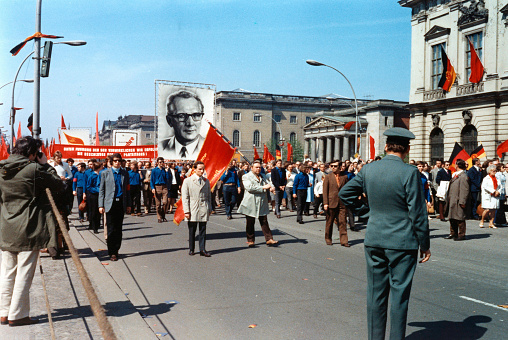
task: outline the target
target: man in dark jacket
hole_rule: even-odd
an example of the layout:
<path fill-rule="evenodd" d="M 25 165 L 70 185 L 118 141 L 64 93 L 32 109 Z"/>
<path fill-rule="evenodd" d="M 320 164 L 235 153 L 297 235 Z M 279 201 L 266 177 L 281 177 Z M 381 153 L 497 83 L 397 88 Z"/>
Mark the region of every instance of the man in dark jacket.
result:
<path fill-rule="evenodd" d="M 32 324 L 38 321 L 29 317 L 30 309 L 30 301 L 29 292 L 37 263 L 39 250 L 45 248 L 56 247 L 56 223 L 45 189 L 50 188 L 54 193 L 63 191 L 63 183 L 53 167 L 47 164 L 46 156 L 39 151 L 43 142 L 28 136 L 17 140 L 9 158 L 0 162 L 0 248 L 2 252 L 2 258 L 0 282 L 0 323 L 15 326 Z"/>
<path fill-rule="evenodd" d="M 478 158 L 474 158 L 472 161 L 473 166 L 467 171 L 467 175 L 469 179 L 470 183 L 471 199 L 471 215 L 474 219 L 479 220 L 480 218 L 476 211 L 479 203 L 478 197 L 481 190 L 481 185 L 483 177 L 482 176 L 482 172 L 480 160 Z"/>
<path fill-rule="evenodd" d="M 271 181 L 275 188 L 275 214 L 277 218 L 281 218 L 280 207 L 281 206 L 285 188 L 287 180 L 286 177 L 286 173 L 285 169 L 282 165 L 282 162 L 279 158 L 276 162 L 274 167 L 271 172 Z"/>

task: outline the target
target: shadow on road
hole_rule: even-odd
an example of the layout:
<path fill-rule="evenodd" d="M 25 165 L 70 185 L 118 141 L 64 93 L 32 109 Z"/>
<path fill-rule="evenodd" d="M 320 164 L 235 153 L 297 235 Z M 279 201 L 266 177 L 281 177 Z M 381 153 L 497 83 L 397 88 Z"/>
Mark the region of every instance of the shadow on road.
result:
<path fill-rule="evenodd" d="M 159 234 L 141 235 L 140 236 L 126 237 L 123 238 L 124 242 L 126 240 L 137 239 L 146 238 L 150 238 L 162 236 L 167 235 L 172 235 L 172 233 L 159 233 Z"/>
<path fill-rule="evenodd" d="M 448 320 L 429 322 L 415 322 L 409 323 L 409 326 L 424 328 L 413 333 L 406 337 L 406 340 L 425 340 L 429 339 L 440 340 L 445 340 L 455 339 L 468 340 L 479 339 L 483 337 L 487 331 L 487 328 L 479 326 L 478 324 L 491 322 L 492 318 L 482 315 L 475 315 L 466 318 L 461 322 L 446 321 Z"/>

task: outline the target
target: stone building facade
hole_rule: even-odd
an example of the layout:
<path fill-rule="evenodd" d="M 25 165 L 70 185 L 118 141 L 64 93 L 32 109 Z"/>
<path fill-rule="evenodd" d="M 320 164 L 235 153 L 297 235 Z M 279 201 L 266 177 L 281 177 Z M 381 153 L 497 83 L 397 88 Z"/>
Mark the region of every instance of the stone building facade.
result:
<path fill-rule="evenodd" d="M 508 139 L 508 37 L 506 32 L 508 25 L 508 0 L 400 0 L 399 4 L 412 10 L 411 24 L 412 28 L 410 102 L 408 107 L 411 113 L 411 130 L 417 138 L 412 144 L 410 158 L 432 161 L 438 159 L 448 159 L 456 141 L 470 154 L 481 142 L 489 158 L 495 157 L 496 146 Z M 444 48 L 457 74 L 457 78 L 450 92 L 445 92 L 437 86 L 442 71 L 441 46 Z M 484 80 L 477 84 L 469 83 L 471 56 L 469 42 L 473 43 L 485 69 Z"/>
<path fill-rule="evenodd" d="M 137 132 L 139 137 L 138 145 L 156 145 L 157 131 L 157 120 L 155 116 L 143 115 L 128 115 L 124 116 L 119 116 L 117 121 L 109 120 L 104 120 L 102 129 L 99 132 L 100 145 L 113 145 L 113 134 L 115 130 L 129 130 Z"/>

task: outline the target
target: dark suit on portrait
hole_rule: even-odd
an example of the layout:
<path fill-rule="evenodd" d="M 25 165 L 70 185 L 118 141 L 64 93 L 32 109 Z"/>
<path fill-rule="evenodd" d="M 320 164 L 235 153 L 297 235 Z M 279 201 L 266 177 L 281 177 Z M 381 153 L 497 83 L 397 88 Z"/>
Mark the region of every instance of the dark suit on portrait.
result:
<path fill-rule="evenodd" d="M 338 220 L 338 226 L 341 245 L 348 244 L 346 213 L 346 207 L 339 197 L 339 191 L 348 181 L 346 175 L 339 176 L 339 183 L 338 183 L 334 172 L 324 176 L 323 182 L 323 205 L 328 205 L 326 212 L 325 241 L 330 245 L 332 241 L 333 225 L 335 220 Z"/>
<path fill-rule="evenodd" d="M 187 157 L 183 158 L 178 153 L 176 149 L 175 142 L 176 137 L 174 136 L 167 139 L 163 140 L 159 143 L 159 150 L 163 150 L 159 156 L 169 159 L 185 159 L 196 160 L 200 150 L 205 140 L 204 136 L 198 135 L 198 142 L 196 146 L 191 150 L 187 150 Z"/>

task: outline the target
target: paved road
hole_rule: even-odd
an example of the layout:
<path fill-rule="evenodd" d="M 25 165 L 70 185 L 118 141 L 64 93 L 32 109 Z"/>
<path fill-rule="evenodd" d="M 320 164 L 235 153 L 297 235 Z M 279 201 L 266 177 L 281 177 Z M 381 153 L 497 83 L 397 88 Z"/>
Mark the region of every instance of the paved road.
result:
<path fill-rule="evenodd" d="M 185 221 L 179 227 L 171 223 L 157 224 L 155 216 L 126 218 L 120 262 L 109 262 L 102 235 L 96 235 L 78 226 L 81 236 L 99 258 L 115 283 L 102 283 L 98 270 L 90 273 L 102 296 L 112 295 L 107 291 L 116 285 L 128 299 L 118 305 L 117 316 L 130 302 L 144 317 L 144 322 L 161 338 L 188 339 L 366 339 L 365 300 L 366 278 L 363 246 L 364 228 L 359 232 L 349 232 L 351 248 L 340 247 L 335 234 L 333 247 L 324 244 L 324 218 L 306 217 L 305 225 L 298 225 L 294 214 L 283 210 L 282 219 L 268 218 L 275 238 L 280 241 L 279 247 L 267 247 L 257 225 L 257 247 L 253 249 L 246 248 L 245 219 L 240 214 L 228 221 L 220 210 L 208 224 L 207 248 L 212 254 L 211 258 L 187 255 L 188 231 Z M 508 330 L 508 310 L 496 305 L 508 304 L 508 228 L 480 229 L 475 221 L 468 221 L 468 241 L 458 242 L 443 239 L 448 233 L 448 224 L 437 220 L 431 220 L 431 262 L 418 266 L 415 276 L 408 319 L 408 339 L 504 339 Z M 115 304 L 110 302 L 109 309 L 114 309 Z M 136 312 L 132 309 L 126 314 Z"/>

